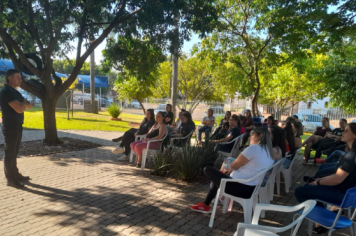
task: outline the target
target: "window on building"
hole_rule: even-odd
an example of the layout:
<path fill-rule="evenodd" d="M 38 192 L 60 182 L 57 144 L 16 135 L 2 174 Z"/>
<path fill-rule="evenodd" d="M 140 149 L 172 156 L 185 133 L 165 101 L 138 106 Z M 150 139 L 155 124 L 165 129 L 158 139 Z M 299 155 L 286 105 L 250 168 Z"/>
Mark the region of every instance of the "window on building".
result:
<path fill-rule="evenodd" d="M 326 101 L 324 107 L 327 108 L 328 108 L 328 101 Z"/>
<path fill-rule="evenodd" d="M 312 105 L 312 102 L 308 102 L 307 105 L 307 109 L 311 109 Z"/>

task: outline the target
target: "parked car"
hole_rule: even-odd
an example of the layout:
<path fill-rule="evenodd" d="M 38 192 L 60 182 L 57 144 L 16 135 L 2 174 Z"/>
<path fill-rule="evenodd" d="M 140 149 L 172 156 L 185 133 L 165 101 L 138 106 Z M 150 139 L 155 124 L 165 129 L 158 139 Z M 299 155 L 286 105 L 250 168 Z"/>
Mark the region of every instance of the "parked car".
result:
<path fill-rule="evenodd" d="M 160 112 L 166 112 L 166 104 L 160 104 L 154 111 L 155 116 L 158 112 L 162 111 Z"/>
<path fill-rule="evenodd" d="M 100 103 L 101 107 L 106 107 L 107 105 L 107 100 L 103 98 L 100 98 Z M 98 98 L 95 99 L 98 100 Z"/>
<path fill-rule="evenodd" d="M 110 106 L 113 102 L 113 100 L 109 97 L 106 98 L 107 102 L 107 105 Z"/>
<path fill-rule="evenodd" d="M 140 103 L 136 101 L 132 101 L 128 106 L 129 108 L 140 109 L 141 107 Z"/>
<path fill-rule="evenodd" d="M 213 112 L 214 116 L 223 115 L 225 114 L 225 111 L 223 107 L 221 106 L 211 106 L 208 108 L 213 110 Z M 207 111 L 204 112 L 207 114 Z"/>
<path fill-rule="evenodd" d="M 299 121 L 302 123 L 304 131 L 316 131 L 314 130 L 318 127 L 322 127 L 322 122 L 321 124 L 322 116 L 315 114 L 306 114 L 296 113 L 298 114 L 293 114 L 297 116 L 298 116 Z M 331 124 L 329 128 L 334 129 L 334 128 Z"/>
<path fill-rule="evenodd" d="M 352 123 L 356 123 L 356 119 L 354 119 L 350 122 Z"/>

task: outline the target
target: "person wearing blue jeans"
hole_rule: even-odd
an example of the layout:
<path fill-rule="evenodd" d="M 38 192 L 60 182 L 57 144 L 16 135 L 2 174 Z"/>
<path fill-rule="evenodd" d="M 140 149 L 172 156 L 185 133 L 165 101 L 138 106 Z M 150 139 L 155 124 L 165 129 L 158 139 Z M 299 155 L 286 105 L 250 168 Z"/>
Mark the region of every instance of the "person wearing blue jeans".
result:
<path fill-rule="evenodd" d="M 203 131 L 205 134 L 205 142 L 207 143 L 209 139 L 209 135 L 215 122 L 215 118 L 213 115 L 213 111 L 212 109 L 208 109 L 208 113 L 207 111 L 208 116 L 205 116 L 202 121 L 202 125 L 203 125 L 200 129 L 199 127 L 197 132 L 198 134 L 197 136 L 198 142 L 199 145 L 201 142 L 202 136 L 201 138 Z"/>
<path fill-rule="evenodd" d="M 345 151 L 340 150 L 336 150 L 326 158 L 325 161 L 328 163 L 338 162 L 340 158 L 344 155 L 345 155 Z"/>
<path fill-rule="evenodd" d="M 338 162 L 332 162 L 334 163 L 330 163 L 322 164 L 319 168 L 319 169 L 316 173 L 314 177 L 315 178 L 320 178 L 331 175 L 336 173 L 337 169 Z"/>

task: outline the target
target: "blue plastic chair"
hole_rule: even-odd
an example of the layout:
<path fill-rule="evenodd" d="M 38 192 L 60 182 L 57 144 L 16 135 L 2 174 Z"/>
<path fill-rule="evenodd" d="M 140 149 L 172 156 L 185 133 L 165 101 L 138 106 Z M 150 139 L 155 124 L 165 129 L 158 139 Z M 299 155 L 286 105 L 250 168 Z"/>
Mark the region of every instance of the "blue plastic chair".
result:
<path fill-rule="evenodd" d="M 328 235 L 331 236 L 333 231 L 346 228 L 350 228 L 351 236 L 355 235 L 354 234 L 353 219 L 355 218 L 356 208 L 350 218 L 341 216 L 343 209 L 348 209 L 348 210 L 352 209 L 356 207 L 356 187 L 348 190 L 346 193 L 342 203 L 341 204 L 338 213 L 332 212 L 322 207 L 317 206 L 304 218 L 309 220 L 308 231 L 308 235 L 311 236 L 312 234 L 312 229 L 313 223 L 317 223 L 325 228 L 330 229 Z M 296 215 L 300 215 L 303 212 L 299 211 Z"/>

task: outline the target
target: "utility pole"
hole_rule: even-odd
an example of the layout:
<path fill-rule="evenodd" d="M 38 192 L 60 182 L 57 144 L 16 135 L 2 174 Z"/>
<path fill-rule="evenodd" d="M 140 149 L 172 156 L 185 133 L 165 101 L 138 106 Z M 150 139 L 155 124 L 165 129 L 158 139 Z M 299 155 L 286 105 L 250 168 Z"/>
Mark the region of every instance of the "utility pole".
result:
<path fill-rule="evenodd" d="M 90 84 L 91 102 L 91 112 L 97 114 L 98 112 L 95 105 L 95 52 L 93 49 L 93 51 L 90 55 Z"/>
<path fill-rule="evenodd" d="M 174 18 L 175 24 L 174 28 L 175 36 L 173 42 L 172 42 L 174 46 L 174 51 L 172 57 L 172 65 L 173 63 L 172 74 L 171 93 L 171 97 L 172 111 L 174 115 L 175 118 L 176 116 L 176 111 L 177 91 L 178 71 L 178 62 L 179 42 L 179 13 L 176 13 L 175 17 Z"/>

